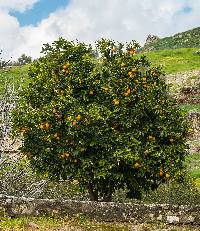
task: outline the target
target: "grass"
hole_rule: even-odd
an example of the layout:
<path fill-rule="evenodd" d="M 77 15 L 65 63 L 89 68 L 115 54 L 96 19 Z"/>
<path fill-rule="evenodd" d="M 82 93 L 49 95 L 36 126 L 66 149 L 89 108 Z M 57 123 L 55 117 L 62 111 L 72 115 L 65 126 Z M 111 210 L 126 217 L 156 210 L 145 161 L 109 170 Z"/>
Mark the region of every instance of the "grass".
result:
<path fill-rule="evenodd" d="M 191 154 L 187 157 L 185 162 L 187 166 L 189 176 L 194 180 L 194 184 L 195 184 L 198 191 L 200 192 L 200 152 L 196 153 L 193 153 Z"/>
<path fill-rule="evenodd" d="M 186 160 L 186 163 L 188 167 L 188 171 L 190 176 L 195 179 L 199 178 L 200 180 L 200 153 L 194 153 L 190 155 L 189 155 Z"/>
<path fill-rule="evenodd" d="M 181 48 L 179 49 L 163 50 L 155 51 L 144 53 L 144 54 L 154 66 L 157 66 L 162 65 L 164 70 L 167 74 L 178 72 L 196 70 L 196 69 L 200 69 L 200 55 L 194 53 L 199 49 L 195 48 Z"/>
<path fill-rule="evenodd" d="M 200 112 L 200 105 L 198 104 L 181 104 L 179 107 L 188 113 L 190 111 L 194 111 L 194 110 L 198 112 Z"/>
<path fill-rule="evenodd" d="M 3 216 L 5 217 L 0 217 L 1 222 L 0 227 L 2 231 L 9 231 L 13 230 L 17 231 L 41 230 L 50 230 L 48 231 L 62 230 L 87 231 L 116 231 L 128 231 L 135 230 L 140 231 L 161 230 L 186 231 L 192 230 L 193 231 L 197 231 L 198 227 L 188 225 L 182 226 L 184 225 L 169 225 L 159 222 L 148 224 L 145 223 L 141 224 L 135 224 L 126 222 L 122 223 L 118 222 L 99 222 L 85 218 L 84 216 L 74 217 L 67 217 L 69 216 L 61 217 L 55 217 L 41 216 L 37 217 L 31 216 L 32 217 L 11 218 L 7 216 Z"/>
<path fill-rule="evenodd" d="M 16 90 L 22 83 L 25 86 L 27 86 L 28 82 L 28 73 L 29 65 L 25 65 L 23 66 L 16 66 L 6 69 L 0 70 L 0 92 L 3 92 L 4 88 L 4 84 L 7 82 L 8 83 L 14 84 Z"/>

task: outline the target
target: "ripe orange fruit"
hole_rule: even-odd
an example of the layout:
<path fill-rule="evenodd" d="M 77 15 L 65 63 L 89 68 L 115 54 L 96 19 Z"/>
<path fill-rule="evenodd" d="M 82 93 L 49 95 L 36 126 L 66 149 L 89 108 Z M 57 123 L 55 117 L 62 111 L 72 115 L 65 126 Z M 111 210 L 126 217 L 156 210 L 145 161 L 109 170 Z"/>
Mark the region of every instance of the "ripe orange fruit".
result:
<path fill-rule="evenodd" d="M 126 92 L 125 91 L 124 96 L 126 96 L 126 97 L 130 95 L 131 91 L 131 89 L 129 87 Z"/>
<path fill-rule="evenodd" d="M 137 71 L 137 70 L 134 66 L 132 69 L 132 72 L 136 73 Z"/>
<path fill-rule="evenodd" d="M 157 77 L 158 76 L 158 72 L 156 70 L 152 70 L 151 73 L 154 77 Z"/>
<path fill-rule="evenodd" d="M 66 69 L 65 74 L 69 74 L 70 72 L 71 71 L 67 70 Z"/>
<path fill-rule="evenodd" d="M 68 152 L 64 152 L 59 155 L 63 158 L 69 158 L 70 157 L 70 153 Z"/>
<path fill-rule="evenodd" d="M 131 49 L 129 52 L 129 54 L 133 55 L 134 53 L 135 55 L 136 51 L 135 49 Z"/>
<path fill-rule="evenodd" d="M 170 174 L 168 173 L 166 173 L 165 176 L 167 179 L 170 178 Z"/>
<path fill-rule="evenodd" d="M 40 127 L 42 129 L 44 129 L 44 124 L 40 124 L 39 128 Z"/>
<path fill-rule="evenodd" d="M 76 120 L 73 120 L 72 123 L 73 126 L 76 126 L 77 122 Z"/>
<path fill-rule="evenodd" d="M 22 135 L 28 132 L 28 128 L 22 127 L 20 130 L 20 132 Z"/>
<path fill-rule="evenodd" d="M 47 129 L 51 128 L 51 124 L 48 122 L 40 124 L 40 126 L 39 127 L 44 130 L 49 130 Z"/>
<path fill-rule="evenodd" d="M 45 128 L 47 131 L 50 127 L 51 129 L 51 124 L 47 122 L 45 124 Z"/>
<path fill-rule="evenodd" d="M 46 137 L 45 135 L 42 139 L 42 140 L 47 141 L 48 139 L 47 135 Z"/>
<path fill-rule="evenodd" d="M 54 138 L 58 140 L 60 139 L 60 133 L 57 132 L 54 134 Z"/>
<path fill-rule="evenodd" d="M 110 88 L 106 87 L 101 88 L 106 92 L 110 91 L 109 90 L 109 89 Z"/>
<path fill-rule="evenodd" d="M 66 63 L 63 67 L 64 70 L 67 70 L 70 65 L 69 63 Z"/>
<path fill-rule="evenodd" d="M 133 77 L 134 75 L 135 74 L 131 71 L 128 72 L 129 77 Z"/>
<path fill-rule="evenodd" d="M 163 169 L 161 167 L 159 175 L 162 177 L 164 174 Z"/>
<path fill-rule="evenodd" d="M 142 165 L 138 162 L 137 161 L 134 165 L 134 168 L 139 169 L 141 166 Z"/>
<path fill-rule="evenodd" d="M 132 77 L 136 76 L 137 70 L 136 68 L 132 68 L 132 70 L 128 72 L 128 74 L 131 78 Z"/>
<path fill-rule="evenodd" d="M 90 96 L 94 95 L 94 91 L 92 90 L 90 90 L 89 93 Z"/>
<path fill-rule="evenodd" d="M 119 105 L 120 101 L 117 99 L 115 99 L 112 101 L 114 105 Z"/>
<path fill-rule="evenodd" d="M 72 118 L 69 114 L 68 117 L 67 115 L 65 119 L 70 121 Z"/>
<path fill-rule="evenodd" d="M 81 120 L 81 115 L 79 115 L 81 114 L 77 115 L 76 119 L 79 120 Z"/>
<path fill-rule="evenodd" d="M 77 180 L 73 180 L 72 184 L 73 183 L 75 185 L 79 184 L 79 181 Z"/>
<path fill-rule="evenodd" d="M 148 138 L 150 141 L 155 141 L 155 137 L 150 135 Z"/>

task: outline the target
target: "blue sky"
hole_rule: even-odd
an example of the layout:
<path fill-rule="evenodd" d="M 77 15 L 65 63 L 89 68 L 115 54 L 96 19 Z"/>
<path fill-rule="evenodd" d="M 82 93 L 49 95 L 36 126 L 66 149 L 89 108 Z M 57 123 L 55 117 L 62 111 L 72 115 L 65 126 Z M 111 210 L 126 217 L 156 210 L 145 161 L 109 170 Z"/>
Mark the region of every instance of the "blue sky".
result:
<path fill-rule="evenodd" d="M 185 13 L 191 13 L 193 9 L 189 6 L 185 6 L 182 11 Z"/>
<path fill-rule="evenodd" d="M 20 26 L 26 26 L 31 24 L 33 25 L 37 25 L 42 19 L 47 18 L 48 18 L 49 14 L 54 12 L 60 8 L 65 7 L 66 7 L 70 0 L 40 0 L 34 4 L 32 8 L 27 10 L 23 12 L 14 11 L 10 13 L 13 16 L 17 18 L 20 24 Z"/>

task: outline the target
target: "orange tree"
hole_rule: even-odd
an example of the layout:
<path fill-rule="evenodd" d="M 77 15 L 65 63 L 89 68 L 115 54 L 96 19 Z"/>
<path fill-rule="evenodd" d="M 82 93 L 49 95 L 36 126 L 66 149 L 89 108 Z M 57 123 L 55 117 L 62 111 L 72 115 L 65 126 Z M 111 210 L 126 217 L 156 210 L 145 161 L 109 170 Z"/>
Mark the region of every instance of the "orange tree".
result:
<path fill-rule="evenodd" d="M 47 174 L 55 179 L 66 179 L 77 182 L 82 189 L 88 190 L 91 200 L 97 200 L 110 201 L 115 190 L 121 188 L 127 188 L 127 197 L 141 198 L 142 193 L 156 188 L 162 183 L 174 178 L 179 175 L 183 168 L 183 161 L 187 153 L 185 141 L 188 129 L 186 121 L 176 102 L 169 97 L 167 87 L 163 78 L 163 74 L 160 68 L 151 66 L 144 56 L 137 58 L 136 53 L 138 46 L 134 41 L 128 44 L 123 44 L 104 39 L 97 41 L 95 49 L 83 43 L 66 41 L 62 38 L 50 45 L 46 44 L 43 49 L 44 56 L 40 58 L 31 65 L 29 72 L 30 82 L 28 88 L 22 90 L 21 99 L 16 109 L 13 113 L 13 127 L 16 134 L 20 132 L 23 137 L 23 144 L 21 151 L 26 154 L 34 168 L 42 174 Z"/>

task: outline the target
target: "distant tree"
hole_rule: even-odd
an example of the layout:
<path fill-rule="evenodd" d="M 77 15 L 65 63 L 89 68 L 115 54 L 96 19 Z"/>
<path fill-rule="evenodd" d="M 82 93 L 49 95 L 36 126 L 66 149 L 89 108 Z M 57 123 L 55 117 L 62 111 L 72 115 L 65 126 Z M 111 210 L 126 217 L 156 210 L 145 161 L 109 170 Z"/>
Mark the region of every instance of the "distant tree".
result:
<path fill-rule="evenodd" d="M 28 64 L 32 62 L 32 60 L 31 56 L 27 56 L 26 54 L 22 54 L 18 59 L 18 63 L 19 65 L 23 65 Z"/>
<path fill-rule="evenodd" d="M 7 66 L 10 62 L 10 60 L 6 61 L 1 57 L 0 58 L 0 69 L 1 69 Z M 0 50 L 0 57 L 2 54 L 3 50 Z"/>

